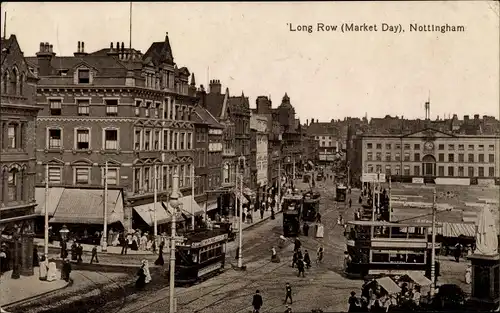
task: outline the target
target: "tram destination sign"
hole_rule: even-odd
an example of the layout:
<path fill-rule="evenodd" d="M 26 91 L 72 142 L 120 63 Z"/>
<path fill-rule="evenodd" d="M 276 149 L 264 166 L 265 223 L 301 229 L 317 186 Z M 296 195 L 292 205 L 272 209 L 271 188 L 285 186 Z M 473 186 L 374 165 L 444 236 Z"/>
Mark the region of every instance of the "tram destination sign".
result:
<path fill-rule="evenodd" d="M 217 236 L 202 240 L 202 241 L 192 243 L 191 246 L 191 248 L 197 248 L 212 244 L 220 241 L 227 240 L 228 238 L 228 234 L 223 234 Z"/>
<path fill-rule="evenodd" d="M 372 183 L 377 182 L 385 182 L 386 180 L 386 174 L 384 173 L 363 173 L 361 178 L 362 182 L 368 182 Z"/>

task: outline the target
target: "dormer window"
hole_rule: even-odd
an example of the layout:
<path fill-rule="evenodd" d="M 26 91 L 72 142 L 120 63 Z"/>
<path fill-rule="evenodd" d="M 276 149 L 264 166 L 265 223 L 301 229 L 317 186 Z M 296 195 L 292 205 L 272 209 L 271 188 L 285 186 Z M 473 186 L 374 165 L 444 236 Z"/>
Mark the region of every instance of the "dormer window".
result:
<path fill-rule="evenodd" d="M 68 70 L 66 69 L 64 70 L 60 70 L 59 72 L 60 76 L 67 76 L 68 72 Z"/>
<path fill-rule="evenodd" d="M 78 72 L 78 83 L 81 84 L 89 84 L 90 82 L 90 70 L 88 69 L 79 69 Z"/>

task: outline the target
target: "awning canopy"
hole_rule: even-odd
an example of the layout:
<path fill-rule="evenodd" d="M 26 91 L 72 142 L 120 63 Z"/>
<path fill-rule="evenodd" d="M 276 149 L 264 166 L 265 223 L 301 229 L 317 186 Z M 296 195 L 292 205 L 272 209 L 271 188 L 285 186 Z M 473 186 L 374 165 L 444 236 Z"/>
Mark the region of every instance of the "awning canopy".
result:
<path fill-rule="evenodd" d="M 203 203 L 200 205 L 202 212 L 203 213 L 204 213 L 205 207 L 206 204 L 206 211 L 209 212 L 213 210 L 217 209 L 218 205 L 217 201 L 210 201 L 207 203 Z"/>
<path fill-rule="evenodd" d="M 198 203 L 195 200 L 193 196 L 189 195 L 181 198 L 179 200 L 182 204 L 182 211 L 189 214 L 199 215 L 204 213 L 204 209 L 200 207 Z"/>
<path fill-rule="evenodd" d="M 256 197 L 256 193 L 249 188 L 248 187 L 244 187 L 243 189 L 243 193 L 247 196 L 252 197 Z"/>
<path fill-rule="evenodd" d="M 145 222 L 150 226 L 154 226 L 155 207 L 155 203 L 146 204 L 134 207 L 134 209 L 142 219 Z M 167 223 L 170 221 L 170 215 L 166 211 L 161 202 L 157 202 L 156 207 L 156 216 L 157 224 L 159 225 Z"/>
<path fill-rule="evenodd" d="M 233 191 L 233 192 L 235 196 L 238 200 L 238 201 L 242 201 L 243 204 L 248 204 L 249 201 L 248 200 L 245 196 L 241 194 L 240 190 L 235 188 Z"/>
<path fill-rule="evenodd" d="M 456 238 L 460 236 L 461 235 L 468 237 L 475 237 L 476 233 L 476 225 L 473 223 L 451 223 L 446 222 L 442 223 L 441 233 L 443 237 L 447 237 Z M 437 233 L 439 234 L 439 228 Z"/>
<path fill-rule="evenodd" d="M 383 278 L 376 279 L 376 281 L 380 286 L 382 288 L 387 291 L 389 295 L 395 294 L 401 291 L 401 289 L 391 278 L 387 277 L 381 277 Z"/>
<path fill-rule="evenodd" d="M 430 286 L 432 283 L 432 281 L 430 280 L 421 273 L 411 271 L 406 274 L 413 282 L 423 287 L 426 286 Z"/>
<path fill-rule="evenodd" d="M 56 187 L 54 188 L 48 188 L 48 195 L 47 208 L 49 216 L 53 216 L 65 188 Z M 35 188 L 35 199 L 37 205 L 35 209 L 35 213 L 43 216 L 45 213 L 45 188 Z"/>
<path fill-rule="evenodd" d="M 90 224 L 103 224 L 104 220 L 104 191 L 101 189 L 95 189 L 65 188 L 61 196 L 52 219 L 49 221 L 52 223 Z M 107 220 L 108 224 L 119 222 L 123 223 L 124 216 L 123 205 L 123 198 L 120 190 L 108 190 L 108 199 L 107 203 L 108 213 Z"/>

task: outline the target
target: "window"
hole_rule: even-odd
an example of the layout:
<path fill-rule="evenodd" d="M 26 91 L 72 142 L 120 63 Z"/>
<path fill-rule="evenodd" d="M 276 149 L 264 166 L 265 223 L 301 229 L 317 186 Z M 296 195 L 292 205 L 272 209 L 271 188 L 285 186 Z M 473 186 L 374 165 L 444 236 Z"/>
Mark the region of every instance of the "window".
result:
<path fill-rule="evenodd" d="M 135 100 L 135 114 L 136 116 L 140 116 L 140 108 L 142 104 L 142 100 Z"/>
<path fill-rule="evenodd" d="M 399 152 L 397 152 L 395 158 L 396 161 L 401 161 L 401 157 Z"/>
<path fill-rule="evenodd" d="M 373 173 L 374 171 L 373 165 L 371 164 L 369 164 L 368 167 L 368 173 Z"/>
<path fill-rule="evenodd" d="M 14 168 L 9 171 L 8 176 L 8 200 L 11 201 L 16 201 L 18 200 L 18 196 L 17 189 L 19 181 L 18 182 L 19 175 L 19 171 Z"/>
<path fill-rule="evenodd" d="M 376 145 L 376 149 L 382 149 L 382 144 L 378 143 Z"/>
<path fill-rule="evenodd" d="M 459 166 L 458 169 L 458 176 L 461 177 L 465 176 L 464 173 L 464 168 L 463 166 Z"/>
<path fill-rule="evenodd" d="M 62 178 L 61 180 L 62 168 L 58 166 L 49 166 L 48 171 L 48 176 L 49 184 L 61 184 Z"/>
<path fill-rule="evenodd" d="M 140 191 L 141 181 L 141 176 L 140 178 L 141 170 L 140 168 L 135 168 L 134 171 L 134 192 L 137 193 Z"/>
<path fill-rule="evenodd" d="M 401 148 L 401 144 L 396 144 L 395 147 L 395 149 L 400 150 Z"/>
<path fill-rule="evenodd" d="M 444 154 L 442 153 L 441 152 L 438 156 L 439 163 L 440 162 L 444 162 Z"/>
<path fill-rule="evenodd" d="M 480 163 L 484 163 L 484 154 L 479 154 L 478 157 L 478 162 Z"/>
<path fill-rule="evenodd" d="M 81 84 L 89 84 L 90 82 L 90 70 L 88 69 L 79 69 L 78 72 L 78 83 Z"/>
<path fill-rule="evenodd" d="M 60 116 L 62 112 L 62 101 L 59 99 L 51 99 L 50 101 L 49 99 L 50 107 L 50 115 Z"/>
<path fill-rule="evenodd" d="M 448 162 L 454 162 L 454 154 L 450 154 L 452 153 L 448 154 Z"/>
<path fill-rule="evenodd" d="M 409 165 L 405 165 L 404 168 L 404 175 L 406 176 L 410 176 L 410 167 Z"/>
<path fill-rule="evenodd" d="M 114 99 L 107 99 L 105 100 L 106 110 L 106 114 L 109 116 L 114 116 L 118 115 L 118 100 Z"/>
<path fill-rule="evenodd" d="M 367 143 L 367 149 L 372 149 L 372 143 Z"/>
<path fill-rule="evenodd" d="M 391 144 L 386 144 L 386 149 L 389 150 L 391 149 Z"/>
<path fill-rule="evenodd" d="M 192 139 L 192 133 L 187 133 L 187 149 L 190 150 L 192 149 L 192 143 L 191 145 Z"/>
<path fill-rule="evenodd" d="M 49 129 L 49 133 L 48 148 L 51 149 L 58 149 L 62 148 L 62 133 L 61 129 Z"/>
<path fill-rule="evenodd" d="M 452 176 L 450 177 L 454 176 L 454 168 L 453 166 L 449 166 L 448 169 L 448 176 Z"/>
<path fill-rule="evenodd" d="M 174 139 L 173 137 L 173 150 L 177 150 L 178 148 L 178 143 L 177 145 L 178 139 L 177 141 L 178 137 L 178 133 L 176 132 L 174 132 L 173 135 Z"/>
<path fill-rule="evenodd" d="M 479 145 L 478 148 L 479 151 L 484 151 L 484 145 Z"/>
<path fill-rule="evenodd" d="M 89 184 L 90 178 L 90 168 L 76 168 L 75 171 L 75 180 L 76 184 Z"/>
<path fill-rule="evenodd" d="M 390 152 L 386 152 L 386 161 L 391 161 L 391 153 Z"/>
<path fill-rule="evenodd" d="M 464 149 L 464 145 L 463 144 L 459 144 L 458 146 L 458 150 L 459 150 L 463 151 Z"/>
<path fill-rule="evenodd" d="M 174 139 L 175 133 L 171 131 L 170 133 L 169 140 L 169 148 L 170 150 L 174 150 Z"/>
<path fill-rule="evenodd" d="M 140 130 L 135 130 L 134 137 L 134 149 L 136 150 L 140 150 L 141 146 L 141 137 L 142 131 Z"/>
<path fill-rule="evenodd" d="M 118 169 L 116 168 L 109 168 L 108 166 L 107 180 L 107 184 L 110 185 L 117 185 L 118 183 Z M 103 168 L 103 184 L 106 177 L 105 168 Z"/>
<path fill-rule="evenodd" d="M 159 150 L 159 143 L 160 137 L 160 133 L 159 131 L 155 131 L 154 134 L 154 150 Z"/>
<path fill-rule="evenodd" d="M 82 99 L 77 99 L 78 113 L 78 115 L 83 116 L 88 116 L 89 114 L 89 108 L 90 100 Z"/>
<path fill-rule="evenodd" d="M 474 167 L 470 166 L 468 168 L 468 176 L 470 177 L 474 177 Z"/>
<path fill-rule="evenodd" d="M 414 175 L 417 176 L 421 175 L 420 172 L 420 166 L 414 166 Z"/>
<path fill-rule="evenodd" d="M 489 145 L 488 148 L 489 151 L 494 151 L 495 149 L 494 150 L 494 145 Z"/>
<path fill-rule="evenodd" d="M 464 161 L 464 154 L 459 154 L 458 157 L 458 162 L 459 162 L 463 163 Z"/>
<path fill-rule="evenodd" d="M 489 163 L 494 163 L 495 158 L 494 154 L 490 154 L 488 155 L 489 157 Z"/>
<path fill-rule="evenodd" d="M 90 139 L 90 130 L 86 129 L 77 129 L 76 134 L 76 147 L 74 147 L 78 150 L 88 150 L 90 147 L 89 143 Z"/>
<path fill-rule="evenodd" d="M 410 161 L 410 153 L 409 152 L 405 152 L 404 155 L 404 161 Z"/>
<path fill-rule="evenodd" d="M 185 133 L 181 132 L 180 135 L 180 150 L 184 150 L 185 148 Z"/>
<path fill-rule="evenodd" d="M 8 138 L 7 147 L 10 149 L 15 149 L 17 146 L 17 137 L 18 125 L 16 124 L 9 124 L 8 127 Z"/>
<path fill-rule="evenodd" d="M 471 150 L 469 151 L 474 150 L 474 145 L 468 145 L 468 150 Z"/>
<path fill-rule="evenodd" d="M 444 176 L 444 166 L 439 166 L 438 169 L 438 175 L 440 176 Z"/>
<path fill-rule="evenodd" d="M 191 183 L 191 174 L 192 176 L 191 170 L 191 166 L 189 163 L 186 167 L 186 185 L 190 185 Z"/>
<path fill-rule="evenodd" d="M 385 167 L 385 171 L 386 175 L 391 175 L 391 167 L 390 165 L 386 165 Z"/>
<path fill-rule="evenodd" d="M 444 144 L 439 144 L 438 146 L 438 150 L 444 150 Z"/>
<path fill-rule="evenodd" d="M 382 156 L 381 152 L 377 152 L 376 155 L 376 159 L 377 161 L 381 161 L 382 159 L 382 158 L 381 154 Z"/>
<path fill-rule="evenodd" d="M 404 144 L 404 150 L 408 150 L 411 149 L 410 146 L 411 148 L 410 144 Z"/>
<path fill-rule="evenodd" d="M 368 152 L 367 155 L 367 161 L 372 161 L 373 159 L 373 157 L 372 152 Z"/>
<path fill-rule="evenodd" d="M 179 168 L 179 184 L 181 187 L 184 186 L 185 174 L 184 169 L 185 171 L 185 167 L 184 165 L 180 165 Z"/>
<path fill-rule="evenodd" d="M 468 161 L 469 163 L 473 163 L 474 161 L 474 154 L 468 154 Z"/>
<path fill-rule="evenodd" d="M 162 190 L 168 190 L 168 166 L 163 166 L 162 185 Z"/>
<path fill-rule="evenodd" d="M 478 176 L 480 177 L 484 177 L 484 167 L 478 167 Z"/>
<path fill-rule="evenodd" d="M 420 150 L 420 144 L 414 144 L 414 150 Z"/>
<path fill-rule="evenodd" d="M 118 149 L 118 130 L 114 129 L 109 129 L 105 130 L 105 149 L 108 150 L 114 150 Z"/>
<path fill-rule="evenodd" d="M 146 130 L 144 133 L 144 150 L 150 150 L 151 131 L 150 130 Z"/>
<path fill-rule="evenodd" d="M 144 170 L 144 179 L 143 190 L 145 191 L 149 191 L 150 189 L 150 183 L 149 185 L 150 179 L 150 169 L 149 167 L 145 167 Z"/>
<path fill-rule="evenodd" d="M 455 150 L 455 145 L 453 144 L 449 144 L 448 146 L 448 150 Z"/>
<path fill-rule="evenodd" d="M 419 162 L 420 160 L 420 154 L 419 153 L 415 153 L 414 156 L 414 160 L 415 162 Z"/>
<path fill-rule="evenodd" d="M 489 177 L 494 177 L 495 175 L 494 167 L 489 167 Z"/>
<path fill-rule="evenodd" d="M 168 142 L 169 144 L 168 135 L 168 130 L 163 130 L 163 150 L 168 150 Z"/>

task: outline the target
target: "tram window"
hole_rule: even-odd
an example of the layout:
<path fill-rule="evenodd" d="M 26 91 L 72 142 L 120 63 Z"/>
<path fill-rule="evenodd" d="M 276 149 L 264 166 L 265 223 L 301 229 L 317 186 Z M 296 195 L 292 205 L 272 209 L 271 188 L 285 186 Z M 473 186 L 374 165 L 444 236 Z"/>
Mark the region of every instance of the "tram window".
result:
<path fill-rule="evenodd" d="M 408 238 L 426 238 L 425 232 L 424 231 L 422 227 L 410 227 L 408 231 Z"/>
<path fill-rule="evenodd" d="M 425 259 L 424 256 L 425 256 L 424 252 L 413 252 L 408 254 L 408 257 L 407 261 L 408 263 L 423 264 L 425 263 Z"/>
<path fill-rule="evenodd" d="M 375 226 L 374 229 L 374 237 L 377 238 L 389 238 L 389 233 L 386 231 L 385 230 L 383 226 Z"/>
<path fill-rule="evenodd" d="M 394 238 L 406 238 L 408 233 L 399 227 L 392 227 L 391 232 L 391 237 Z"/>
<path fill-rule="evenodd" d="M 389 255 L 388 253 L 378 252 L 373 252 L 372 257 L 372 262 L 375 263 L 385 263 L 389 262 Z"/>
<path fill-rule="evenodd" d="M 397 253 L 395 254 L 390 254 L 389 257 L 389 262 L 392 263 L 406 263 L 407 261 L 407 255 L 403 253 Z"/>
<path fill-rule="evenodd" d="M 205 248 L 200 249 L 200 263 L 205 262 L 208 258 L 208 250 L 205 246 Z"/>

